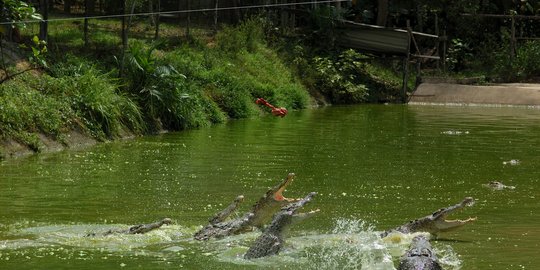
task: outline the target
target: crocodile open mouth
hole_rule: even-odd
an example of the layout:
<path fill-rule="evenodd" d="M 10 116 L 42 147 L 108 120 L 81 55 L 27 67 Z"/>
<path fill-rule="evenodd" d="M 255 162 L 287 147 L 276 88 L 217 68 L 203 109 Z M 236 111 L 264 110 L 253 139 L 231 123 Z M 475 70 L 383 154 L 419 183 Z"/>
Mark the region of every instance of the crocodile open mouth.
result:
<path fill-rule="evenodd" d="M 470 217 L 466 219 L 446 219 L 446 217 L 454 212 L 462 210 L 466 207 L 474 206 L 475 201 L 472 197 L 466 197 L 463 201 L 450 211 L 444 211 L 440 213 L 438 218 L 436 218 L 436 226 L 441 230 L 448 230 L 457 227 L 459 227 L 469 222 L 474 221 L 478 218 L 474 217 Z"/>
<path fill-rule="evenodd" d="M 283 193 L 288 185 L 291 184 L 294 178 L 295 174 L 293 173 L 289 173 L 287 177 L 277 188 L 273 195 L 274 200 L 279 201 L 284 201 L 291 202 L 296 200 L 287 198 L 283 195 Z"/>

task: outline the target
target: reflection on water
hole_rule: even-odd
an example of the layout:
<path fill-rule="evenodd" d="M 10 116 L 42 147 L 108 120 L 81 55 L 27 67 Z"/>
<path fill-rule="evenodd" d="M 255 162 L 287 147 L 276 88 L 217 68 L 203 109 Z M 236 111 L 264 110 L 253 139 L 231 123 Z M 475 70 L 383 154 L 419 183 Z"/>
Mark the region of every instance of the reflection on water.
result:
<path fill-rule="evenodd" d="M 432 243 L 445 269 L 534 269 L 540 262 L 536 255 L 540 241 L 538 191 L 540 178 L 535 165 L 540 163 L 539 149 L 540 109 L 511 108 L 422 106 L 371 106 L 334 107 L 289 113 L 287 117 L 233 121 L 216 127 L 104 144 L 86 150 L 42 155 L 0 163 L 0 269 L 7 269 L 259 269 L 291 268 L 314 269 L 392 269 L 410 242 L 410 235 L 402 235 L 394 239 L 380 239 L 377 233 L 455 203 L 469 195 L 478 201 L 475 206 L 449 218 L 479 217 L 477 221 L 456 231 L 440 235 Z M 243 213 L 269 188 L 289 173 L 294 171 L 298 177 L 283 195 L 290 197 L 302 197 L 313 190 L 319 193 L 312 203 L 313 207 L 322 209 L 315 216 L 292 227 L 283 252 L 277 256 L 251 261 L 242 260 L 242 255 L 259 234 L 255 232 L 214 241 L 199 242 L 190 238 L 213 214 L 226 206 L 240 193 L 246 198 L 238 212 Z M 176 223 L 144 235 L 116 235 L 104 237 L 84 237 L 87 233 L 154 221 L 166 217 L 172 218 Z M 481 186 L 492 181 L 499 181 L 516 189 L 494 190 Z"/>

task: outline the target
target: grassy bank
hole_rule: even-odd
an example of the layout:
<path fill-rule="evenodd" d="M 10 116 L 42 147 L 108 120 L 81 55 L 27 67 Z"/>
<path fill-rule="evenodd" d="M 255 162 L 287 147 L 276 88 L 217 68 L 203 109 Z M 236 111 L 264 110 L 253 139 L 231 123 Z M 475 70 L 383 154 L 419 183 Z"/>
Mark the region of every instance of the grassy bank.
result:
<path fill-rule="evenodd" d="M 114 139 L 127 133 L 139 135 L 164 130 L 179 130 L 201 127 L 222 122 L 229 118 L 248 118 L 264 113 L 254 102 L 256 98 L 263 97 L 277 106 L 283 106 L 293 110 L 307 107 L 311 99 L 298 78 L 266 44 L 261 27 L 253 20 L 234 28 L 225 28 L 218 36 L 189 41 L 165 37 L 151 42 L 138 31 L 130 40 L 130 48 L 122 62 L 115 24 L 101 21 L 93 27 L 106 30 L 94 31 L 90 50 L 83 43 L 79 25 L 68 23 L 50 28 L 63 30 L 51 31 L 47 62 L 49 66 L 38 73 L 27 72 L 0 84 L 0 137 L 2 141 L 14 140 L 36 151 L 44 149 L 38 135 L 43 134 L 61 143 L 66 133 L 73 129 L 81 130 L 98 140 Z M 120 69 L 123 69 L 123 76 L 119 77 Z"/>
<path fill-rule="evenodd" d="M 292 46 L 283 39 L 272 37 L 273 43 L 269 44 L 264 21 L 255 17 L 235 27 L 225 27 L 216 35 L 197 34 L 197 29 L 192 30 L 195 35 L 188 39 L 178 38 L 179 26 L 163 24 L 160 39 L 152 40 L 152 29 L 145 28 L 140 24 L 134 24 L 130 31 L 129 49 L 122 55 L 117 22 L 103 20 L 92 22 L 89 43 L 84 45 L 81 23 L 61 22 L 51 26 L 45 66 L 41 66 L 38 72 L 28 72 L 10 79 L 0 85 L 0 139 L 5 142 L 11 140 L 27 146 L 37 152 L 45 148 L 39 137 L 44 135 L 62 143 L 70 130 L 79 130 L 99 141 L 113 139 L 129 134 L 141 135 L 164 130 L 173 131 L 207 126 L 234 118 L 247 118 L 266 113 L 264 108 L 259 108 L 254 101 L 261 96 L 272 104 L 292 110 L 305 108 L 313 102 L 310 93 L 321 93 L 333 103 L 376 102 L 393 98 L 399 91 L 399 78 L 385 68 L 374 64 L 364 56 L 353 51 L 318 53 L 304 46 Z M 32 33 L 24 33 L 29 40 Z"/>

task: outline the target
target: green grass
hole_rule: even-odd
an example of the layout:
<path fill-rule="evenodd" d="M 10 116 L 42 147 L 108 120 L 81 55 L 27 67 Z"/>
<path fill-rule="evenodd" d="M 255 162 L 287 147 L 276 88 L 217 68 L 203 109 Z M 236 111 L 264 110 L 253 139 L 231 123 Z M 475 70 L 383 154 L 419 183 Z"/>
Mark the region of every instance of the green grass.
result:
<path fill-rule="evenodd" d="M 31 75 L 23 75 L 0 85 L 0 138 L 4 139 L 13 139 L 28 146 L 35 151 L 39 151 L 42 147 L 37 137 L 37 133 L 42 133 L 56 139 L 61 140 L 61 135 L 69 130 L 72 120 L 76 118 L 76 113 L 68 104 L 44 93 L 38 88 L 30 87 L 39 79 Z"/>
<path fill-rule="evenodd" d="M 59 139 L 73 128 L 81 129 L 98 140 L 113 139 L 126 132 L 137 134 L 156 131 L 160 129 L 179 130 L 202 127 L 223 122 L 228 118 L 244 118 L 256 116 L 266 111 L 255 104 L 256 98 L 263 97 L 275 105 L 295 109 L 305 108 L 310 100 L 308 93 L 297 76 L 287 67 L 274 50 L 270 49 L 265 42 L 259 19 L 251 19 L 237 27 L 228 27 L 215 38 L 204 35 L 204 29 L 192 29 L 192 33 L 201 34 L 190 39 L 179 38 L 185 30 L 173 25 L 163 24 L 159 41 L 152 41 L 153 30 L 138 22 L 131 28 L 128 55 L 122 57 L 119 23 L 114 20 L 90 21 L 89 45 L 84 45 L 81 22 L 59 22 L 49 25 L 50 31 L 47 60 L 49 67 L 39 76 L 24 75 L 0 85 L 0 134 L 2 139 L 15 139 L 37 151 L 41 149 L 39 134 L 44 134 Z M 118 78 L 122 58 L 124 59 L 124 77 Z M 30 28 L 23 33 L 28 37 L 33 36 Z"/>
<path fill-rule="evenodd" d="M 137 134 L 142 132 L 143 128 L 141 113 L 139 108 L 126 94 L 119 91 L 118 85 L 108 74 L 104 74 L 92 67 L 86 67 L 78 72 L 74 71 L 71 75 L 69 71 L 65 71 L 65 75 L 56 78 L 45 75 L 43 77 L 43 88 L 46 93 L 70 105 L 94 137 L 100 139 L 117 137 L 124 130 L 128 130 Z"/>

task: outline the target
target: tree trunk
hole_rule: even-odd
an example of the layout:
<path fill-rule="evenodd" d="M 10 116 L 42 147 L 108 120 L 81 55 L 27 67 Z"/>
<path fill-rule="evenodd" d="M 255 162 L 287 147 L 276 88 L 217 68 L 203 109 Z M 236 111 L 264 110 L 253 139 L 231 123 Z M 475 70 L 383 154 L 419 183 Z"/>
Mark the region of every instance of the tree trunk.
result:
<path fill-rule="evenodd" d="M 377 25 L 382 26 L 386 26 L 387 17 L 388 13 L 388 0 L 378 0 L 378 8 L 377 21 Z"/>

